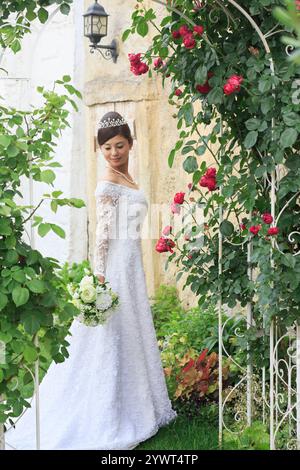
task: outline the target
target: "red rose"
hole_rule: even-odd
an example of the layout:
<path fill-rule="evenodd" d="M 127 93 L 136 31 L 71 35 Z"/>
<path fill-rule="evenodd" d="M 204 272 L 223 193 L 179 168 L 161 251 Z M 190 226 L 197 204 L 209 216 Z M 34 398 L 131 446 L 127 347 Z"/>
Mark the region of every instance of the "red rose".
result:
<path fill-rule="evenodd" d="M 141 53 L 135 54 L 133 54 L 129 53 L 128 55 L 130 63 L 132 64 L 130 65 L 138 65 L 140 63 Z"/>
<path fill-rule="evenodd" d="M 269 228 L 267 233 L 269 234 L 267 235 L 277 235 L 279 233 L 279 229 L 276 227 L 271 227 L 272 228 Z"/>
<path fill-rule="evenodd" d="M 196 89 L 199 93 L 204 94 L 208 94 L 211 89 L 212 89 L 207 80 L 204 84 L 205 85 L 196 85 Z"/>
<path fill-rule="evenodd" d="M 215 177 L 216 175 L 216 168 L 209 168 L 208 170 L 207 168 L 206 175 L 209 178 Z"/>
<path fill-rule="evenodd" d="M 201 187 L 206 187 L 211 191 L 213 191 L 217 189 L 216 176 L 216 169 L 214 168 L 209 168 L 208 170 L 207 168 L 206 174 L 201 178 L 199 183 Z"/>
<path fill-rule="evenodd" d="M 196 33 L 196 35 L 202 36 L 204 32 L 204 27 L 200 25 L 197 25 L 193 27 L 194 33 Z"/>
<path fill-rule="evenodd" d="M 178 30 L 174 30 L 173 32 L 172 30 L 172 35 L 173 39 L 177 39 L 181 37 L 181 35 L 179 31 Z"/>
<path fill-rule="evenodd" d="M 249 230 L 253 235 L 257 235 L 261 228 L 261 225 L 257 225 L 255 226 L 251 226 Z"/>
<path fill-rule="evenodd" d="M 170 234 L 172 230 L 172 226 L 167 226 L 163 229 L 162 234 L 166 236 Z"/>
<path fill-rule="evenodd" d="M 186 234 L 184 236 L 184 240 L 187 241 L 191 240 L 190 239 L 190 236 Z"/>
<path fill-rule="evenodd" d="M 273 218 L 271 214 L 269 213 L 264 213 L 262 216 L 262 220 L 267 224 L 271 224 L 273 222 Z"/>
<path fill-rule="evenodd" d="M 176 193 L 174 197 L 174 203 L 179 204 L 183 204 L 184 200 L 185 194 L 184 192 L 178 192 L 180 193 Z"/>
<path fill-rule="evenodd" d="M 191 183 L 188 184 L 188 189 L 191 190 L 192 190 L 193 186 L 193 184 Z"/>
<path fill-rule="evenodd" d="M 226 83 L 223 87 L 224 94 L 226 95 L 230 95 L 236 91 L 236 90 L 235 86 L 229 83 Z"/>
<path fill-rule="evenodd" d="M 211 191 L 213 191 L 217 188 L 216 184 L 216 180 L 213 178 L 207 178 L 207 188 Z"/>
<path fill-rule="evenodd" d="M 172 253 L 175 252 L 171 249 L 175 247 L 175 243 L 170 239 L 161 237 L 157 242 L 156 245 L 156 251 L 160 253 L 167 252 L 169 252 L 168 251 Z"/>
<path fill-rule="evenodd" d="M 242 223 L 240 223 L 240 226 L 241 230 L 245 230 L 246 229 L 246 225 Z"/>
<path fill-rule="evenodd" d="M 180 35 L 180 36 L 184 37 L 187 34 L 192 34 L 192 33 L 191 29 L 190 31 L 187 25 L 184 25 L 180 27 L 178 31 Z"/>
<path fill-rule="evenodd" d="M 175 95 L 178 96 L 179 96 L 183 93 L 182 90 L 178 89 L 175 90 Z"/>
<path fill-rule="evenodd" d="M 160 67 L 163 63 L 163 60 L 159 57 L 155 59 L 154 62 L 154 68 L 156 69 Z"/>
<path fill-rule="evenodd" d="M 240 86 L 243 81 L 244 80 L 242 76 L 234 75 L 232 75 L 227 81 L 225 85 L 223 87 L 224 93 L 227 95 L 229 95 L 235 92 L 239 92 L 241 88 Z"/>
<path fill-rule="evenodd" d="M 228 80 L 228 83 L 233 84 L 237 86 L 238 86 L 243 82 L 244 78 L 241 76 L 236 75 L 232 75 Z"/>
<path fill-rule="evenodd" d="M 193 49 L 195 47 L 196 43 L 196 42 L 192 35 L 188 34 L 187 33 L 184 37 L 183 42 L 184 46 L 188 49 Z"/>
<path fill-rule="evenodd" d="M 205 175 L 201 177 L 199 184 L 201 187 L 207 187 L 207 179 Z"/>
<path fill-rule="evenodd" d="M 204 175 L 200 180 L 199 184 L 200 184 L 201 187 L 206 187 L 211 191 L 215 190 L 217 188 L 216 183 L 216 182 L 215 178 L 211 178 Z"/>
<path fill-rule="evenodd" d="M 135 54 L 131 54 L 129 53 L 128 55 L 131 67 L 130 68 L 131 71 L 136 75 L 141 75 L 148 72 L 149 68 L 148 65 L 142 62 L 141 61 L 141 53 Z"/>

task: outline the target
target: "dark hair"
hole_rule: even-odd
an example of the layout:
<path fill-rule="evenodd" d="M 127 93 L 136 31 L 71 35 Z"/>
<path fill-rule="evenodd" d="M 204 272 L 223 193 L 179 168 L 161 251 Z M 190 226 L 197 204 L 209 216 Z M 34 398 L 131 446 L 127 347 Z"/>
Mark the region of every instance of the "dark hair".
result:
<path fill-rule="evenodd" d="M 97 139 L 100 146 L 110 139 L 118 135 L 122 136 L 128 140 L 129 144 L 133 144 L 133 139 L 128 124 L 123 124 L 123 125 L 98 129 Z M 102 117 L 100 123 L 107 119 L 121 119 L 123 118 L 119 113 L 115 112 L 108 112 Z"/>

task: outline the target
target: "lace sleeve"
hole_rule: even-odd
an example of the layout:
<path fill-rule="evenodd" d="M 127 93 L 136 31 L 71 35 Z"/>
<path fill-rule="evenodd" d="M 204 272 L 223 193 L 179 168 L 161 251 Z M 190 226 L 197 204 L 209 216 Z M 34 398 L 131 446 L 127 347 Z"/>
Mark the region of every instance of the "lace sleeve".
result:
<path fill-rule="evenodd" d="M 116 206 L 118 202 L 118 196 L 110 194 L 96 194 L 96 208 L 97 220 L 94 255 L 94 274 L 98 276 L 100 275 L 105 276 L 106 272 L 107 259 L 110 234 L 116 213 Z"/>

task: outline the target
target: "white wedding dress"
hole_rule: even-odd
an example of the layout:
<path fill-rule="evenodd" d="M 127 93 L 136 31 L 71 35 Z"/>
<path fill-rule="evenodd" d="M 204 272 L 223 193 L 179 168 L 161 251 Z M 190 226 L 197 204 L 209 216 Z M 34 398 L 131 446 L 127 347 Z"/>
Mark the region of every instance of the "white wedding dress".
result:
<path fill-rule="evenodd" d="M 66 337 L 70 343 L 68 360 L 59 364 L 52 363 L 40 387 L 41 449 L 60 449 L 123 450 L 133 448 L 156 433 L 160 427 L 169 423 L 177 416 L 169 400 L 147 293 L 141 251 L 141 227 L 147 211 L 147 202 L 142 190 L 137 190 L 115 183 L 101 180 L 96 187 L 97 221 L 94 273 L 104 275 L 114 291 L 119 294 L 120 305 L 104 326 L 87 327 L 75 319 L 71 327 L 72 336 Z M 35 449 L 35 402 L 14 427 L 5 433 L 7 449 Z"/>

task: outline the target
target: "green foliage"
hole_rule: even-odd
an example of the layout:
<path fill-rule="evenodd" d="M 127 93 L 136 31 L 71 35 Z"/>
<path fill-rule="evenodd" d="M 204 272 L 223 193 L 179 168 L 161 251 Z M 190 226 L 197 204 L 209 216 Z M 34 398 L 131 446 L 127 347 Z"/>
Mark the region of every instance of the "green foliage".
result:
<path fill-rule="evenodd" d="M 30 26 L 33 21 L 38 20 L 42 23 L 46 23 L 49 15 L 47 8 L 53 5 L 59 5 L 60 12 L 63 14 L 68 15 L 70 11 L 70 6 L 73 2 L 73 0 L 2 0 L 0 6 L 0 46 L 4 48 L 9 47 L 16 54 L 21 48 L 21 41 L 26 33 L 30 33 Z"/>
<path fill-rule="evenodd" d="M 267 430 L 266 426 L 260 422 L 256 421 L 250 426 L 245 428 L 243 432 L 239 433 L 232 433 L 228 431 L 225 431 L 223 437 L 223 450 L 269 450 L 269 445 L 270 437 Z"/>
<path fill-rule="evenodd" d="M 190 399 L 184 396 L 178 397 L 178 378 L 187 362 L 198 357 L 203 350 L 207 349 L 210 355 L 218 353 L 218 317 L 215 307 L 211 305 L 206 309 L 198 307 L 185 310 L 182 306 L 175 287 L 162 285 L 157 291 L 153 298 L 152 309 L 158 342 L 161 352 L 161 359 L 165 371 L 169 394 L 174 400 L 174 406 L 183 413 L 191 416 L 199 413 L 199 405 L 202 404 L 203 398 L 194 393 Z M 243 364 L 245 359 L 238 357 L 239 347 L 234 329 L 239 328 L 241 334 L 245 329 L 245 323 L 243 319 L 235 318 L 230 319 L 224 314 L 222 319 L 224 323 L 223 343 L 226 350 Z M 205 402 L 208 398 L 214 400 L 217 392 L 216 383 L 216 368 L 210 376 L 212 383 L 209 392 L 204 394 Z M 230 364 L 230 383 L 235 383 L 237 376 L 237 371 L 233 364 Z M 224 362 L 224 378 L 228 376 L 228 363 Z"/>
<path fill-rule="evenodd" d="M 36 360 L 39 360 L 41 378 L 52 361 L 63 362 L 68 355 L 66 337 L 73 318 L 78 312 L 71 302 L 70 296 L 60 274 L 60 266 L 55 258 L 44 257 L 39 251 L 34 249 L 24 241 L 25 231 L 25 223 L 31 219 L 39 234 L 43 237 L 51 230 L 60 237 L 65 237 L 63 229 L 53 222 L 45 222 L 39 211 L 42 204 L 47 200 L 53 212 L 56 212 L 59 206 L 81 207 L 85 205 L 84 201 L 74 198 L 63 198 L 61 191 L 54 189 L 55 174 L 52 169 L 62 165 L 53 160 L 58 138 L 67 126 L 70 109 L 78 107 L 70 95 L 74 94 L 80 97 L 80 93 L 70 84 L 70 77 L 66 76 L 61 80 L 57 80 L 51 92 L 42 88 L 38 90 L 44 101 L 40 107 L 29 111 L 21 111 L 1 105 L 0 110 L 0 254 L 0 321 L 1 341 L 5 349 L 5 362 L 0 364 L 0 394 L 2 401 L 0 407 L 0 423 L 7 423 L 11 418 L 20 415 L 24 407 L 30 406 L 26 399 L 33 392 L 32 379 Z M 35 182 L 42 182 L 52 186 L 52 191 L 44 194 L 36 207 L 22 204 L 21 181 L 31 176 Z M 60 94 L 54 88 L 61 87 L 64 93 Z"/>

